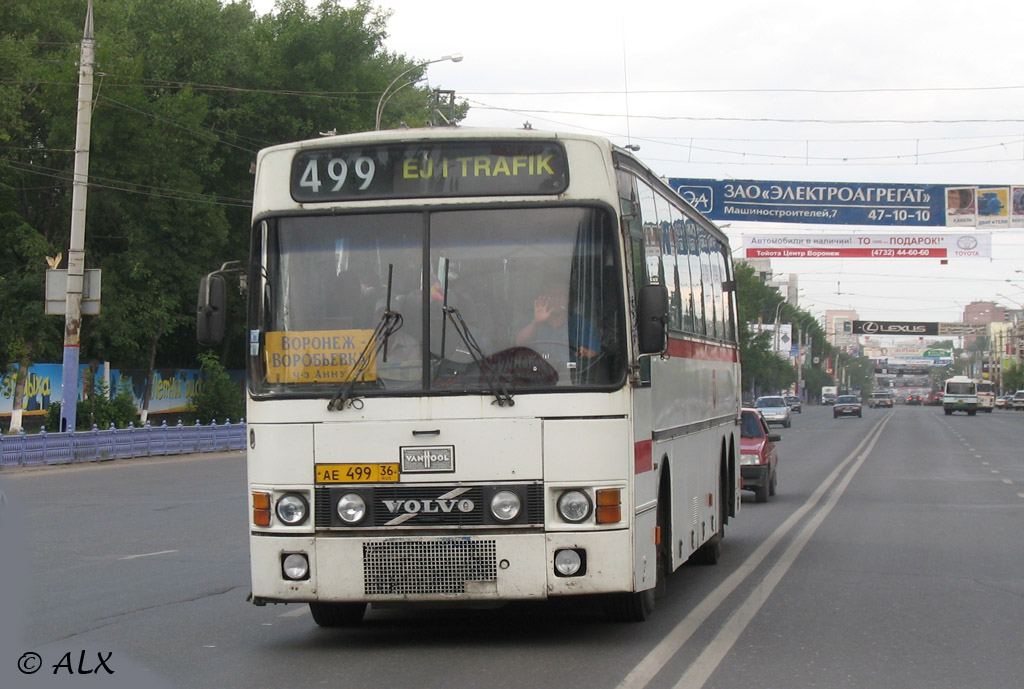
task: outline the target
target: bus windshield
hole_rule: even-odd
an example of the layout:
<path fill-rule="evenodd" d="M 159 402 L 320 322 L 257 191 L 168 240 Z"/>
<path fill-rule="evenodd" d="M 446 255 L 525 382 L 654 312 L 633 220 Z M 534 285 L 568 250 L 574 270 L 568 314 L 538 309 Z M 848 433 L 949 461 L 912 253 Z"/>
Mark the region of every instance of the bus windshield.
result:
<path fill-rule="evenodd" d="M 945 391 L 947 395 L 972 395 L 976 394 L 976 387 L 974 382 L 947 382 Z"/>
<path fill-rule="evenodd" d="M 331 394 L 340 386 L 350 386 L 355 394 L 489 393 L 499 388 L 512 392 L 621 386 L 625 379 L 625 321 L 614 218 L 606 208 L 560 207 L 494 209 L 283 217 L 264 221 L 257 233 L 258 289 L 251 289 L 251 315 L 260 327 L 250 332 L 250 355 L 256 358 L 250 383 L 256 395 Z"/>

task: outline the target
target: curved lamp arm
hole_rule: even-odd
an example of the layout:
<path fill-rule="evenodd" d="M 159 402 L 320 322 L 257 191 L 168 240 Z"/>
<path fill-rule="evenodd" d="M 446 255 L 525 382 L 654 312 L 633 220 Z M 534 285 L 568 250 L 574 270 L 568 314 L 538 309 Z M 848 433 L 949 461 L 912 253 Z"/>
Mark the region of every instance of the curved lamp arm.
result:
<path fill-rule="evenodd" d="M 397 88 L 394 88 L 399 81 L 408 74 L 416 70 L 431 64 L 447 61 L 460 62 L 463 58 L 462 54 L 457 53 L 450 55 L 446 55 L 436 59 L 422 62 L 412 66 L 395 77 L 384 90 L 381 95 L 376 108 L 375 121 L 375 130 L 380 130 L 383 111 L 386 104 L 394 94 L 400 89 L 419 80 L 414 80 L 401 85 Z"/>

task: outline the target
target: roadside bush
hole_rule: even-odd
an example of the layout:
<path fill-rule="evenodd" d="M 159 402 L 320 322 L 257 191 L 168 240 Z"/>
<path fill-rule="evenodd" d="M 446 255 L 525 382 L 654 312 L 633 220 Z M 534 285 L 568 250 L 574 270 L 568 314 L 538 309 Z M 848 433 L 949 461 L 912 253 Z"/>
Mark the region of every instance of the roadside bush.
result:
<path fill-rule="evenodd" d="M 196 420 L 205 425 L 214 420 L 221 424 L 230 419 L 234 423 L 244 418 L 245 408 L 245 398 L 237 384 L 232 381 L 216 355 L 210 352 L 204 352 L 199 355 L 202 379 L 195 396 L 190 398 L 190 410 L 193 416 L 192 421 Z"/>
<path fill-rule="evenodd" d="M 76 430 L 90 430 L 94 424 L 100 429 L 107 429 L 113 423 L 116 428 L 125 428 L 139 417 L 130 385 L 123 386 L 113 398 L 109 396 L 109 387 L 99 380 L 89 398 L 79 402 L 76 409 Z M 56 432 L 60 429 L 61 403 L 50 404 L 46 417 L 45 428 L 50 432 Z"/>

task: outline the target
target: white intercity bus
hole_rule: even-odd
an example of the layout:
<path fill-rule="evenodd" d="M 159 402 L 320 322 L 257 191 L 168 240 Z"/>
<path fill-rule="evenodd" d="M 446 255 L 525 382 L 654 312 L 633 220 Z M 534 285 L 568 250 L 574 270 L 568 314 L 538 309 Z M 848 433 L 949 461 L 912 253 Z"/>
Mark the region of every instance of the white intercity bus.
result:
<path fill-rule="evenodd" d="M 357 624 L 370 604 L 509 601 L 598 594 L 612 619 L 641 621 L 652 612 L 657 585 L 685 561 L 717 562 L 726 522 L 739 511 L 740 371 L 733 269 L 727 238 L 628 151 L 598 137 L 536 131 L 438 128 L 334 136 L 266 148 L 257 157 L 247 289 L 248 491 L 253 603 L 309 603 L 315 622 L 326 627 Z M 214 343 L 224 331 L 225 269 L 203 279 L 198 306 L 199 340 Z"/>

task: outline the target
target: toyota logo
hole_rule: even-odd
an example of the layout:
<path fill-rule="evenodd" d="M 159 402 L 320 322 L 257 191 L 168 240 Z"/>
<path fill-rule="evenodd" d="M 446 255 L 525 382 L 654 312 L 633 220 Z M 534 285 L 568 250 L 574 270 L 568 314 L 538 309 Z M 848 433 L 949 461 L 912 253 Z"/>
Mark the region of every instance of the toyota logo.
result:
<path fill-rule="evenodd" d="M 960 236 L 957 240 L 957 246 L 963 250 L 970 250 L 976 248 L 978 244 L 978 240 L 974 237 L 965 235 L 966 236 Z"/>

